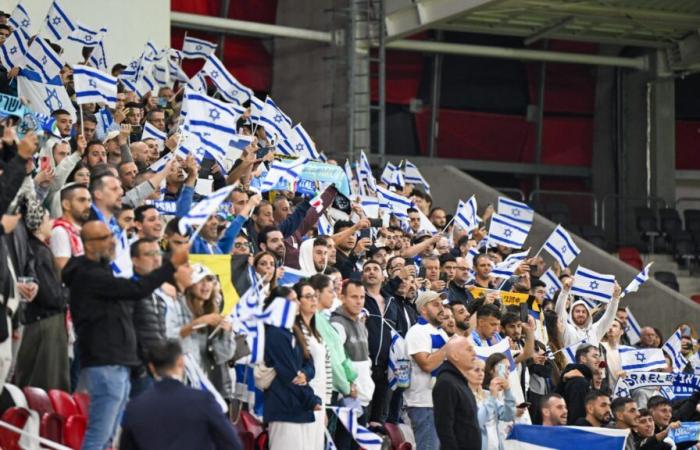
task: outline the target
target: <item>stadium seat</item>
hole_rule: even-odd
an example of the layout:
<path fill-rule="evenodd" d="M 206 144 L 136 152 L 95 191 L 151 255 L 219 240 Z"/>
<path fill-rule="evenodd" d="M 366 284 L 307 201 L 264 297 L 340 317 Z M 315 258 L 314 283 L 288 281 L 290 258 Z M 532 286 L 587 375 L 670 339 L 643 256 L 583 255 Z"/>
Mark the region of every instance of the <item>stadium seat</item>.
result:
<path fill-rule="evenodd" d="M 48 394 L 54 411 L 60 416 L 64 418 L 67 418 L 73 415 L 80 414 L 82 413 L 74 400 L 68 393 L 57 389 L 51 389 Z"/>
<path fill-rule="evenodd" d="M 635 207 L 634 211 L 637 229 L 640 233 L 643 240 L 649 242 L 649 253 L 654 253 L 655 247 L 655 240 L 660 234 L 660 232 L 656 215 L 651 208 L 643 207 Z"/>
<path fill-rule="evenodd" d="M 607 251 L 607 241 L 603 232 L 600 228 L 594 225 L 583 225 L 581 228 L 582 233 L 582 237 L 587 240 L 592 244 L 601 249 Z"/>
<path fill-rule="evenodd" d="M 25 425 L 30 415 L 28 409 L 17 407 L 12 407 L 5 411 L 0 419 L 5 422 L 18 428 L 23 428 Z M 0 447 L 4 450 L 22 450 L 18 443 L 20 436 L 18 433 L 0 427 Z"/>
<path fill-rule="evenodd" d="M 80 414 L 88 418 L 89 404 L 90 400 L 89 395 L 85 392 L 73 392 L 73 399 L 75 403 L 78 408 Z"/>
<path fill-rule="evenodd" d="M 695 302 L 699 304 L 700 304 L 700 294 L 695 294 L 691 296 L 691 299 Z"/>
<path fill-rule="evenodd" d="M 70 417 L 65 421 L 64 430 L 64 437 L 63 444 L 75 450 L 79 450 L 81 448 L 85 433 L 87 421 L 86 417 L 78 414 Z"/>
<path fill-rule="evenodd" d="M 692 209 L 684 209 L 685 230 L 694 233 L 700 232 L 700 210 Z"/>
<path fill-rule="evenodd" d="M 633 267 L 638 268 L 636 269 L 641 270 L 643 266 L 643 261 L 641 255 L 637 249 L 633 247 L 620 247 L 618 251 L 619 259 Z"/>
<path fill-rule="evenodd" d="M 395 424 L 386 422 L 384 425 L 384 427 L 391 441 L 392 450 L 412 450 L 412 444 L 406 441 L 399 427 Z"/>
<path fill-rule="evenodd" d="M 252 433 L 255 439 L 259 436 L 262 432 L 264 428 L 261 422 L 257 420 L 254 416 L 247 411 L 242 410 L 240 413 L 240 420 L 245 430 Z"/>
<path fill-rule="evenodd" d="M 679 286 L 678 281 L 675 274 L 671 272 L 660 271 L 654 273 L 654 278 L 661 283 L 676 291 L 679 291 Z"/>
<path fill-rule="evenodd" d="M 682 229 L 682 222 L 679 214 L 677 210 L 673 208 L 663 208 L 659 210 L 659 218 L 661 231 L 665 234 L 668 234 L 672 232 L 678 231 Z"/>
<path fill-rule="evenodd" d="M 63 431 L 64 421 L 62 417 L 55 413 L 49 413 L 42 416 L 40 424 L 40 436 L 54 442 L 61 443 L 63 442 Z"/>
<path fill-rule="evenodd" d="M 40 416 L 42 416 L 47 413 L 53 413 L 55 412 L 48 394 L 43 389 L 36 387 L 28 387 L 23 387 L 23 391 L 26 397 L 29 408 L 38 412 Z"/>
<path fill-rule="evenodd" d="M 545 214 L 549 219 L 555 223 L 558 223 L 566 227 L 570 222 L 570 213 L 569 208 L 566 204 L 558 202 L 553 202 L 545 204 Z"/>

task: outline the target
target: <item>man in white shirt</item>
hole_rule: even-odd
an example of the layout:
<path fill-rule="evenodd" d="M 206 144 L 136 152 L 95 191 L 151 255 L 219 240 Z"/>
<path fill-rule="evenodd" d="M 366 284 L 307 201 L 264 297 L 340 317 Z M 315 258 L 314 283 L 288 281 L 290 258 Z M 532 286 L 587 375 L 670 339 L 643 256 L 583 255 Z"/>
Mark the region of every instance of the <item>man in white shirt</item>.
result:
<path fill-rule="evenodd" d="M 418 322 L 409 329 L 406 335 L 406 349 L 412 359 L 411 370 L 411 383 L 404 393 L 404 399 L 416 441 L 416 448 L 423 450 L 438 450 L 440 446 L 434 422 L 432 395 L 432 389 L 435 381 L 434 374 L 444 361 L 446 356 L 444 345 L 448 339 L 447 334 L 440 328 L 440 324 L 444 318 L 443 307 L 444 296 L 434 291 L 425 291 L 419 295 L 415 303 L 416 307 L 420 315 Z"/>

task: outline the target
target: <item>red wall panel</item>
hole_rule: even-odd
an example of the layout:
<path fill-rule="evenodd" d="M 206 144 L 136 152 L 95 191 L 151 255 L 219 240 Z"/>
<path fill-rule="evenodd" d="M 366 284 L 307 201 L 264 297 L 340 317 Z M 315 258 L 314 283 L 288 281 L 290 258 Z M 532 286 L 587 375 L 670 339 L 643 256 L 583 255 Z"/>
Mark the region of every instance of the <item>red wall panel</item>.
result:
<path fill-rule="evenodd" d="M 676 169 L 683 170 L 700 170 L 700 121 L 686 121 L 678 120 L 676 123 Z"/>

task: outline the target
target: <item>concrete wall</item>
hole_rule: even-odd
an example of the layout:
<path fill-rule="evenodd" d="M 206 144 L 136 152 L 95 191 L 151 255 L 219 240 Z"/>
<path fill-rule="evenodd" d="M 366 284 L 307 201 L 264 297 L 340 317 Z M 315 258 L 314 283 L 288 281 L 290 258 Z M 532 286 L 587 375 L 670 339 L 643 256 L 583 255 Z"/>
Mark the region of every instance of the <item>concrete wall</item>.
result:
<path fill-rule="evenodd" d="M 630 306 L 633 313 L 641 325 L 649 324 L 658 327 L 667 336 L 674 331 L 677 325 L 683 322 L 694 324 L 700 323 L 700 305 L 655 281 L 651 278 L 637 293 L 626 296 L 621 303 Z M 454 207 L 459 199 L 465 199 L 475 193 L 481 212 L 489 202 L 496 206 L 499 192 L 474 178 L 451 166 L 424 166 L 419 168 L 431 185 L 432 197 L 440 200 L 436 203 L 449 209 Z M 574 239 L 582 252 L 573 265 L 574 269 L 579 264 L 601 273 L 614 274 L 621 286 L 625 287 L 638 272 L 633 268 L 575 235 Z M 531 246 L 533 256 L 550 234 L 556 225 L 537 213 L 526 246 Z M 543 257 L 550 262 L 551 257 L 543 252 Z"/>

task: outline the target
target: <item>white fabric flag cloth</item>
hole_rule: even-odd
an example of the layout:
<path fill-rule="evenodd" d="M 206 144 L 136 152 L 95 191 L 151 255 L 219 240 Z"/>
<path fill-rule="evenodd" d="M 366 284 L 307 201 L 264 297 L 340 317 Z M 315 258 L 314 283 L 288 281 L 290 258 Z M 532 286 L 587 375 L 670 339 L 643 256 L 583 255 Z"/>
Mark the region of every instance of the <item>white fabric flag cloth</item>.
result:
<path fill-rule="evenodd" d="M 621 369 L 626 372 L 639 371 L 651 371 L 655 369 L 666 369 L 666 362 L 661 348 L 638 348 L 627 346 L 620 346 L 619 350 L 621 365 Z"/>
<path fill-rule="evenodd" d="M 133 265 L 130 253 L 130 247 L 131 243 L 125 230 L 122 230 L 120 234 L 116 236 L 115 257 L 111 264 L 111 267 L 115 277 L 130 279 L 133 275 Z"/>
<path fill-rule="evenodd" d="M 22 29 L 16 29 L 6 40 L 4 44 L 0 48 L 0 62 L 5 68 L 10 69 L 23 66 L 26 61 L 26 55 L 29 44 L 28 43 L 30 36 Z"/>
<path fill-rule="evenodd" d="M 63 64 L 58 56 L 44 38 L 36 37 L 32 43 L 28 48 L 25 57 L 29 68 L 36 72 L 41 73 L 46 82 L 51 81 L 60 76 L 60 72 L 63 68 Z"/>
<path fill-rule="evenodd" d="M 58 41 L 69 36 L 76 28 L 75 24 L 68 16 L 60 5 L 58 0 L 54 0 L 45 19 L 45 24 L 53 38 Z"/>
<path fill-rule="evenodd" d="M 562 269 L 566 269 L 581 252 L 581 251 L 576 245 L 573 239 L 565 229 L 559 224 L 554 230 L 545 243 L 543 249 L 555 258 L 559 263 Z"/>
<path fill-rule="evenodd" d="M 117 78 L 102 72 L 90 66 L 76 65 L 73 68 L 74 83 L 76 94 L 76 100 L 78 104 L 93 103 L 104 103 L 113 108 L 116 106 L 117 94 Z"/>
<path fill-rule="evenodd" d="M 516 221 L 508 217 L 502 215 L 498 213 L 494 213 L 491 218 L 491 222 L 489 228 L 488 239 L 490 244 L 497 244 L 512 248 L 522 248 L 524 245 L 530 230 L 530 225 Z"/>
<path fill-rule="evenodd" d="M 640 273 L 635 276 L 634 278 L 624 290 L 622 294 L 621 293 L 621 298 L 627 294 L 637 292 L 640 287 L 649 279 L 649 272 L 650 268 L 654 262 L 652 261 L 645 266 Z"/>
<path fill-rule="evenodd" d="M 210 55 L 214 53 L 217 47 L 217 44 L 201 39 L 190 36 L 185 36 L 181 53 L 183 58 L 189 59 L 200 58 L 206 59 Z"/>
<path fill-rule="evenodd" d="M 369 450 L 381 450 L 383 441 L 379 436 L 358 423 L 358 414 L 361 415 L 361 413 L 351 408 L 339 407 L 330 407 L 338 417 L 340 421 L 350 433 L 362 449 Z"/>
<path fill-rule="evenodd" d="M 164 143 L 167 138 L 167 134 L 154 126 L 150 122 L 146 121 L 144 125 L 141 137 L 141 141 L 148 139 L 154 139 L 160 143 Z"/>
<path fill-rule="evenodd" d="M 210 78 L 217 88 L 221 96 L 228 101 L 235 103 L 239 105 L 249 100 L 253 97 L 253 91 L 241 83 L 228 71 L 220 60 L 213 55 L 210 55 L 206 58 L 206 62 L 202 69 Z"/>
<path fill-rule="evenodd" d="M 20 1 L 12 12 L 10 17 L 8 21 L 12 26 L 15 30 L 20 28 L 24 29 L 28 29 L 31 25 L 31 19 L 26 9 L 22 4 L 22 1 Z"/>
<path fill-rule="evenodd" d="M 588 299 L 608 303 L 612 298 L 615 285 L 615 279 L 614 275 L 607 275 L 598 273 L 579 265 L 575 273 L 571 293 Z"/>
<path fill-rule="evenodd" d="M 554 296 L 556 292 L 562 290 L 563 285 L 559 279 L 555 274 L 550 267 L 543 275 L 540 280 L 545 283 L 546 293 L 547 298 L 554 301 Z"/>
<path fill-rule="evenodd" d="M 422 175 L 416 165 L 407 160 L 404 167 L 404 178 L 405 182 L 416 185 L 422 185 L 425 189 L 428 194 L 430 194 L 430 186 L 429 184 Z"/>
<path fill-rule="evenodd" d="M 512 200 L 506 197 L 498 197 L 497 213 L 512 219 L 523 224 L 532 224 L 534 216 L 534 210 L 526 204 Z"/>
<path fill-rule="evenodd" d="M 631 312 L 630 308 L 626 306 L 625 310 L 627 314 L 627 327 L 626 332 L 630 342 L 630 344 L 634 345 L 638 343 L 641 339 L 641 328 L 639 324 L 636 319 Z"/>
<path fill-rule="evenodd" d="M 64 87 L 59 79 L 55 79 L 48 82 L 44 82 L 40 74 L 27 69 L 22 69 L 17 78 L 19 96 L 27 99 L 28 105 L 31 110 L 38 113 L 50 116 L 53 111 L 60 109 L 68 111 L 74 122 L 78 121 L 75 109 Z"/>
<path fill-rule="evenodd" d="M 271 166 L 263 181 L 261 191 L 266 192 L 271 190 L 278 189 L 294 191 L 294 184 L 299 178 L 307 161 L 303 157 L 296 160 L 282 161 L 274 161 Z"/>
<path fill-rule="evenodd" d="M 514 273 L 517 268 L 527 257 L 529 253 L 529 249 L 518 253 L 514 253 L 510 255 L 503 261 L 495 265 L 491 272 L 491 275 L 497 278 L 508 279 L 513 276 Z"/>
<path fill-rule="evenodd" d="M 75 30 L 68 36 L 68 40 L 76 42 L 87 47 L 95 47 L 101 42 L 107 30 L 106 28 L 102 28 L 97 31 L 95 31 L 81 24 L 80 22 L 76 21 L 77 25 Z"/>
<path fill-rule="evenodd" d="M 661 349 L 672 359 L 674 371 L 683 371 L 688 364 L 688 361 L 682 353 L 681 344 L 681 330 L 679 329 L 665 342 Z"/>
<path fill-rule="evenodd" d="M 459 201 L 458 207 L 454 217 L 454 222 L 467 232 L 471 232 L 475 228 L 477 228 L 480 220 L 479 216 L 477 214 L 477 200 L 473 194 L 466 202 Z"/>
<path fill-rule="evenodd" d="M 181 218 L 179 222 L 179 229 L 182 235 L 186 234 L 186 226 L 197 227 L 203 224 L 210 216 L 216 212 L 222 202 L 228 199 L 236 184 L 232 184 L 224 187 L 218 190 L 199 202 L 189 211 L 187 215 Z"/>

